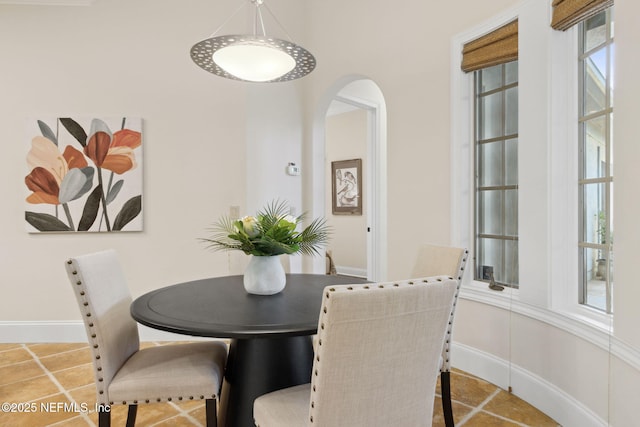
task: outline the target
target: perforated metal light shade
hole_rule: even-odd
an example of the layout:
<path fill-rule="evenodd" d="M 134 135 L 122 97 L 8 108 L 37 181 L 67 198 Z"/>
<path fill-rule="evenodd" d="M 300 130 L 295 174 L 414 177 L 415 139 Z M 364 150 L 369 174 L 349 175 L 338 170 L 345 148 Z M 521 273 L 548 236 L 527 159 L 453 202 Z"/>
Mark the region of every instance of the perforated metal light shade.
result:
<path fill-rule="evenodd" d="M 297 79 L 309 74 L 316 66 L 315 58 L 310 52 L 300 46 L 285 40 L 265 36 L 243 35 L 224 35 L 203 40 L 195 44 L 191 49 L 191 58 L 200 67 L 206 71 L 219 76 L 236 80 L 254 82 L 279 82 Z M 235 58 L 231 58 L 234 64 L 228 63 L 224 60 L 235 55 Z"/>

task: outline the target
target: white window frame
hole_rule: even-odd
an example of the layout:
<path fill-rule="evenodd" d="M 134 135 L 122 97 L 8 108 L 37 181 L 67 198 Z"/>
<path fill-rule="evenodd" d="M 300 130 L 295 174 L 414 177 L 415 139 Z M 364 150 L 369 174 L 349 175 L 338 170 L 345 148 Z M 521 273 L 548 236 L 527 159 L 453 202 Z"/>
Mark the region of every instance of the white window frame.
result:
<path fill-rule="evenodd" d="M 500 143 L 502 147 L 502 159 L 499 163 L 502 170 L 502 178 L 506 180 L 506 169 L 510 164 L 507 160 L 507 143 L 514 140 L 518 141 L 518 132 L 506 135 L 507 105 L 507 91 L 518 87 L 518 82 L 506 83 L 507 63 L 481 69 L 473 72 L 474 88 L 474 168 L 475 172 L 474 189 L 475 196 L 474 201 L 475 222 L 474 231 L 474 253 L 480 254 L 481 241 L 485 240 L 489 241 L 500 242 L 502 249 L 502 260 L 491 267 L 497 272 L 495 282 L 497 286 L 519 288 L 518 269 L 512 268 L 508 283 L 504 281 L 508 263 L 518 261 L 512 257 L 507 257 L 507 246 L 515 244 L 516 249 L 510 248 L 517 253 L 518 241 L 518 231 L 516 230 L 514 235 L 506 230 L 507 224 L 507 191 L 515 191 L 517 196 L 518 183 L 501 182 L 501 184 L 488 185 L 481 185 L 479 168 L 486 166 L 481 160 L 479 153 L 482 145 Z M 500 119 L 502 129 L 499 135 L 491 138 L 480 138 L 479 134 L 483 125 L 480 121 L 480 99 L 488 95 L 500 94 L 502 105 L 502 115 Z M 486 225 L 480 194 L 488 189 L 494 191 L 500 191 L 502 196 L 500 206 L 503 217 L 497 222 L 501 223 L 501 233 L 481 233 L 482 225 Z M 478 90 L 478 85 L 485 69 L 500 67 L 501 81 L 499 86 L 483 92 Z M 477 257 L 474 257 L 473 269 L 475 280 L 491 283 L 491 278 L 482 278 L 478 279 L 480 266 Z M 516 217 L 515 222 L 517 229 L 518 225 Z"/>
<path fill-rule="evenodd" d="M 600 309 L 592 306 L 588 306 L 585 295 L 588 291 L 588 285 L 583 281 L 587 280 L 582 276 L 583 259 L 582 261 L 578 255 L 579 279 L 579 300 L 585 300 L 579 304 L 605 312 L 611 312 L 612 308 L 612 294 L 614 285 L 609 277 L 605 284 L 607 294 L 608 294 L 604 309 Z M 607 167 L 608 177 L 601 181 L 603 184 L 607 184 L 612 187 L 607 190 L 607 194 L 606 198 L 608 206 L 606 209 L 607 214 L 607 230 L 611 229 L 611 205 L 609 202 L 609 197 L 613 197 L 615 193 L 614 187 L 614 179 L 607 179 L 613 177 Z M 576 76 L 580 81 L 582 72 L 578 59 L 581 51 L 581 40 L 580 35 L 581 23 L 574 27 L 575 35 L 576 57 Z M 609 275 L 609 261 L 613 247 L 612 243 L 607 237 L 607 243 L 608 249 L 601 249 L 610 253 L 607 256 L 607 270 Z M 612 47 L 615 43 L 615 34 L 613 39 L 609 39 L 609 34 L 607 34 L 607 42 L 612 41 L 603 48 L 607 50 L 608 57 L 610 56 Z M 577 123 L 576 131 L 577 149 L 579 150 L 584 141 L 580 141 L 578 128 L 582 125 Z M 609 89 L 609 80 L 613 78 L 613 67 L 608 70 L 607 85 L 607 93 Z M 583 102 L 582 89 L 578 84 L 576 95 L 581 102 Z M 583 217 L 584 213 L 580 211 L 585 208 L 580 202 L 576 218 Z M 584 233 L 582 221 L 579 221 L 580 225 L 579 231 L 578 240 L 584 241 L 580 234 Z M 607 142 L 607 146 L 611 146 L 608 156 L 612 156 L 613 145 L 615 141 L 611 140 Z M 613 120 L 615 120 L 615 106 L 608 104 L 607 109 L 612 108 L 611 112 L 614 116 Z M 579 102 L 580 101 L 576 100 L 576 110 L 579 116 L 580 111 Z M 607 117 L 604 118 L 608 121 L 609 126 L 613 126 L 613 122 Z M 584 158 L 580 158 L 580 154 L 577 154 L 578 162 L 584 161 Z M 609 22 L 608 20 L 605 27 L 610 31 Z M 608 93 L 606 99 L 610 100 L 612 95 Z M 578 186 L 578 195 L 580 190 L 581 186 Z M 610 138 L 611 133 L 605 137 Z M 609 157 L 607 157 L 607 162 L 609 162 Z M 580 173 L 577 174 L 580 179 Z M 610 61 L 614 58 L 609 58 Z M 612 167 L 615 169 L 615 165 Z"/>
<path fill-rule="evenodd" d="M 466 43 L 493 31 L 518 18 L 518 8 L 513 8 L 472 29 L 453 38 L 452 43 L 451 68 L 452 72 L 451 81 L 452 108 L 451 113 L 451 186 L 452 190 L 451 201 L 452 224 L 451 228 L 452 244 L 469 249 L 471 270 L 475 269 L 475 124 L 475 89 L 474 72 L 465 73 L 460 69 L 462 47 Z M 474 280 L 475 272 L 473 271 L 463 277 L 463 292 L 468 298 L 504 308 L 510 308 L 513 301 L 519 299 L 520 288 L 507 287 L 501 292 L 489 290 L 486 282 Z"/>
<path fill-rule="evenodd" d="M 577 27 L 562 33 L 550 28 L 551 9 L 550 2 L 524 1 L 515 7 L 453 38 L 451 46 L 451 180 L 452 244 L 472 249 L 474 245 L 473 164 L 474 160 L 474 106 L 473 73 L 463 73 L 460 68 L 462 45 L 515 19 L 519 20 L 519 247 L 520 289 L 506 288 L 502 293 L 489 290 L 486 283 L 474 281 L 471 274 L 465 275 L 461 297 L 522 313 L 573 332 L 601 346 L 607 346 L 612 329 L 612 316 L 578 303 L 578 261 L 576 220 L 578 213 L 578 144 Z"/>
<path fill-rule="evenodd" d="M 554 40 L 551 50 L 553 57 L 551 73 L 553 82 L 551 100 L 552 112 L 554 119 L 551 124 L 551 137 L 553 142 L 551 151 L 553 184 L 550 190 L 552 205 L 556 206 L 558 215 L 552 218 L 553 252 L 552 277 L 557 278 L 551 290 L 551 309 L 569 315 L 578 320 L 602 330 L 612 331 L 612 315 L 592 307 L 580 303 L 579 296 L 582 291 L 579 279 L 579 252 L 577 248 L 580 230 L 577 224 L 580 213 L 578 178 L 579 174 L 579 84 L 579 66 L 578 25 L 564 32 L 557 31 L 553 34 Z"/>

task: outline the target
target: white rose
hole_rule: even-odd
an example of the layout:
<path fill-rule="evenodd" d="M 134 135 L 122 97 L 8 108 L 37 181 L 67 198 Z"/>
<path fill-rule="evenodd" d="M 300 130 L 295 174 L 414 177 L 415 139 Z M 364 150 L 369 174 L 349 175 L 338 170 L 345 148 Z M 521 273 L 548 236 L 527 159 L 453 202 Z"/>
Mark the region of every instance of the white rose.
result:
<path fill-rule="evenodd" d="M 281 219 L 283 220 L 290 223 L 294 225 L 297 225 L 297 222 L 296 217 L 295 217 L 292 215 L 287 215 Z"/>
<path fill-rule="evenodd" d="M 259 234 L 258 222 L 256 218 L 252 216 L 244 216 L 241 220 L 243 227 L 245 233 L 251 238 L 257 237 Z"/>

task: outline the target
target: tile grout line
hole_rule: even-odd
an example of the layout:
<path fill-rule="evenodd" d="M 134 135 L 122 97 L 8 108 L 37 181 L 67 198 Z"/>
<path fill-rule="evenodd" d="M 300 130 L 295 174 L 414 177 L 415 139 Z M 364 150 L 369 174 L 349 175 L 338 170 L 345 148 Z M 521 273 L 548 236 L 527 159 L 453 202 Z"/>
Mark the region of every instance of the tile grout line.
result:
<path fill-rule="evenodd" d="M 484 413 L 500 419 L 517 425 L 521 427 L 530 427 L 529 425 L 493 412 L 483 409 L 488 403 L 502 391 L 505 391 L 499 388 L 491 394 L 489 397 L 470 413 L 461 420 L 458 426 L 461 426 L 469 420 L 473 416 L 479 413 Z"/>
<path fill-rule="evenodd" d="M 39 357 L 46 358 L 77 351 L 87 349 L 89 349 L 89 346 L 85 344 L 81 344 L 83 345 L 76 348 L 73 348 L 66 350 L 52 353 L 40 356 L 36 356 Z M 41 345 L 47 345 L 49 344 L 41 343 L 34 343 L 30 345 L 36 346 Z M 22 346 L 29 345 L 26 343 L 22 344 L 20 345 Z"/>
<path fill-rule="evenodd" d="M 0 364 L 0 368 L 4 368 L 18 364 L 32 361 L 30 359 L 26 359 L 24 360 L 12 361 L 12 362 L 4 364 Z M 5 353 L 11 352 L 17 350 L 21 350 L 22 348 L 22 344 L 20 344 L 16 347 L 8 350 L 0 350 L 0 358 L 4 352 Z"/>
<path fill-rule="evenodd" d="M 531 427 L 527 424 L 525 424 L 507 417 L 488 411 L 484 410 L 479 411 L 491 415 L 502 420 L 515 424 L 521 427 Z"/>
<path fill-rule="evenodd" d="M 90 388 L 95 391 L 95 382 L 93 381 L 92 383 L 83 385 L 68 389 L 66 390 L 70 393 L 80 390 L 84 388 Z M 58 425 L 64 425 L 67 421 L 74 420 L 78 418 L 84 418 L 86 421 L 86 418 L 82 417 L 82 414 L 80 414 L 74 417 L 51 424 L 46 427 L 54 427 Z M 95 423 L 90 420 L 89 422 L 89 426 L 96 427 Z M 68 369 L 73 369 L 73 367 L 67 368 L 56 372 L 61 372 Z M 83 366 L 82 364 L 77 366 Z M 89 362 L 90 364 L 93 362 Z"/>
<path fill-rule="evenodd" d="M 68 422 L 72 420 L 75 420 L 79 418 L 85 418 L 81 416 L 83 415 L 77 415 L 77 416 L 67 419 L 63 420 L 50 424 L 47 425 L 47 427 L 53 427 L 57 426 L 64 425 Z M 88 425 L 96 427 L 95 426 L 95 424 L 90 421 Z"/>
<path fill-rule="evenodd" d="M 496 386 L 498 389 L 483 402 L 475 408 L 473 406 L 465 404 L 459 401 L 454 400 L 452 401 L 474 409 L 461 420 L 459 425 L 465 423 L 473 416 L 479 413 L 485 413 L 500 419 L 506 421 L 516 424 L 521 427 L 530 427 L 529 425 L 490 411 L 483 409 L 489 402 L 492 399 L 501 391 L 508 392 Z M 477 380 L 478 378 L 464 372 L 456 371 L 455 374 L 464 377 Z"/>
<path fill-rule="evenodd" d="M 16 347 L 4 349 L 5 350 L 0 350 L 0 356 L 4 353 L 6 353 L 17 350 L 21 348 L 20 345 L 17 345 Z"/>
<path fill-rule="evenodd" d="M 176 404 L 173 402 L 166 402 L 168 403 L 178 411 L 178 414 L 172 417 L 165 419 L 162 420 L 157 423 L 153 424 L 152 427 L 158 425 L 160 425 L 164 423 L 168 420 L 181 416 L 185 417 L 188 420 L 194 425 L 199 427 L 203 427 L 203 425 L 196 419 L 192 416 L 185 410 L 181 408 Z"/>
<path fill-rule="evenodd" d="M 17 362 L 6 364 L 8 365 L 0 365 L 0 369 L 10 367 L 16 367 L 19 365 L 28 363 L 33 362 L 37 364 L 41 369 L 46 369 L 43 368 L 41 363 L 38 363 L 39 360 L 36 361 L 32 360 L 23 360 Z M 8 383 L 0 384 L 4 386 L 10 385 L 24 381 L 32 380 L 41 377 L 46 376 L 46 373 L 42 373 L 31 377 L 27 377 Z M 74 366 L 62 369 L 56 372 L 63 372 L 69 370 L 86 365 L 90 365 L 92 362 L 87 363 Z M 28 351 L 29 355 L 33 360 L 33 354 Z M 58 355 L 53 353 L 52 355 L 42 356 L 47 357 Z M 65 351 L 58 354 L 63 354 L 69 351 Z M 37 354 L 35 357 L 40 358 Z"/>
<path fill-rule="evenodd" d="M 41 374 L 30 377 L 21 378 L 12 382 L 4 383 L 0 383 L 1 386 L 7 386 L 24 381 L 32 380 L 46 375 L 43 373 Z M 12 369 L 19 369 L 18 365 L 19 365 L 30 363 L 34 361 L 30 360 L 23 360 L 25 361 L 21 361 L 0 366 L 0 370 L 1 369 L 12 367 Z"/>
<path fill-rule="evenodd" d="M 34 360 L 40 367 L 44 371 L 46 376 L 52 381 L 63 395 L 73 403 L 77 405 L 77 403 L 70 394 L 59 382 L 51 372 L 44 365 L 39 358 L 26 344 L 22 344 L 22 347 L 32 356 Z M 89 425 L 95 427 L 95 425 L 86 413 L 80 411 L 80 416 L 87 421 Z"/>
<path fill-rule="evenodd" d="M 472 411 L 465 415 L 457 424 L 459 427 L 464 425 L 470 419 L 476 414 L 481 412 L 483 407 L 489 403 L 493 398 L 499 394 L 501 390 L 500 388 L 495 388 L 497 389 L 482 402 L 478 406 L 473 408 Z"/>

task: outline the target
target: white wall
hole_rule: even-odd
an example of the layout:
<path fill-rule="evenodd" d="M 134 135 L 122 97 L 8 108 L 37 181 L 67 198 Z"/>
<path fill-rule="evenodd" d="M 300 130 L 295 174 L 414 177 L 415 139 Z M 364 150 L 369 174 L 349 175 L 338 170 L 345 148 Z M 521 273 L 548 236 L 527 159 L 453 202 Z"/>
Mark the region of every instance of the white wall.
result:
<path fill-rule="evenodd" d="M 640 229 L 638 225 L 640 216 L 640 199 L 638 195 L 640 179 L 640 171 L 637 166 L 637 160 L 640 156 L 640 146 L 637 135 L 637 101 L 640 96 L 640 82 L 637 75 L 640 63 L 636 50 L 640 39 L 640 29 L 634 17 L 640 12 L 640 6 L 635 1 L 621 0 L 616 3 L 616 23 L 615 32 L 616 54 L 615 77 L 616 90 L 615 95 L 615 122 L 614 126 L 615 144 L 614 148 L 615 168 L 615 223 L 615 261 L 616 289 L 622 291 L 614 293 L 614 302 L 616 313 L 615 323 L 616 335 L 622 340 L 640 349 L 640 335 L 637 327 L 640 323 L 640 311 L 637 304 L 640 299 L 640 288 L 637 284 L 637 255 L 640 238 Z"/>
<path fill-rule="evenodd" d="M 274 200 L 287 200 L 295 215 L 302 214 L 301 197 L 301 176 L 290 176 L 285 171 L 289 163 L 301 164 L 302 117 L 298 92 L 293 84 L 285 85 L 250 85 L 249 90 L 247 147 L 246 153 L 247 163 L 247 214 L 252 214 Z"/>
<path fill-rule="evenodd" d="M 614 302 L 615 316 L 613 321 L 615 339 L 636 357 L 640 352 L 640 335 L 637 330 L 640 323 L 640 311 L 637 306 L 640 299 L 640 287 L 638 283 L 637 257 L 640 238 L 640 229 L 638 225 L 640 216 L 640 199 L 638 195 L 640 179 L 640 170 L 637 166 L 637 161 L 640 157 L 640 144 L 638 144 L 637 115 L 637 105 L 640 98 L 640 83 L 637 72 L 640 66 L 640 59 L 637 54 L 637 47 L 640 42 L 640 27 L 637 23 L 637 17 L 640 12 L 640 4 L 631 0 L 618 0 L 615 4 L 615 39 L 616 47 L 615 80 L 616 89 L 615 98 L 614 148 L 615 170 L 614 228 L 615 232 L 615 285 Z M 628 362 L 616 358 L 612 361 L 611 392 L 611 415 L 612 425 L 621 426 L 637 423 L 637 399 L 633 402 L 627 397 L 634 394 L 633 389 L 640 381 L 640 369 L 638 365 L 630 366 Z"/>
<path fill-rule="evenodd" d="M 302 176 L 287 175 L 286 168 L 291 162 L 300 167 L 303 130 L 303 126 L 298 87 L 299 82 L 290 82 L 283 84 L 266 85 L 252 84 L 248 86 L 247 117 L 246 166 L 246 205 L 240 215 L 253 215 L 267 205 L 278 201 L 287 203 L 293 215 L 299 215 L 304 212 L 302 204 Z M 249 258 L 241 253 L 230 254 L 232 274 L 242 274 Z M 302 268 L 301 255 L 285 255 L 281 257 L 287 272 L 300 272 Z"/>
<path fill-rule="evenodd" d="M 199 68 L 189 58 L 190 46 L 209 35 L 238 7 L 230 2 L 192 1 L 187 8 L 179 2 L 161 4 L 148 0 L 108 0 L 86 7 L 18 6 L 0 5 L 0 48 L 4 58 L 0 73 L 0 139 L 3 143 L 0 221 L 0 322 L 79 320 L 79 316 L 62 264 L 68 256 L 111 247 L 118 249 L 133 296 L 171 283 L 208 276 L 239 272 L 232 255 L 208 252 L 197 239 L 207 235 L 206 228 L 232 206 L 239 206 L 241 213 L 263 202 L 262 196 L 289 198 L 300 209 L 300 181 L 283 175 L 287 161 L 299 161 L 301 133 L 299 97 L 296 83 L 285 83 L 264 89 L 210 75 Z M 77 116 L 112 116 L 116 115 L 139 116 L 143 121 L 144 179 L 144 231 L 139 233 L 103 234 L 26 234 L 24 222 L 26 188 L 23 180 L 28 172 L 25 157 L 31 143 L 25 130 L 26 118 Z M 271 7 L 285 23 L 290 13 L 302 16 L 300 6 L 288 10 L 276 1 Z M 253 191 L 256 182 L 277 186 L 280 191 L 258 197 Z M 242 14 L 238 22 L 229 22 L 230 32 L 239 27 L 246 31 Z M 260 146 L 268 160 L 261 162 L 251 155 Z"/>
<path fill-rule="evenodd" d="M 465 8 L 454 2 L 440 2 L 435 12 L 431 3 L 415 1 L 407 3 L 356 0 L 347 2 L 328 0 L 321 2 L 309 2 L 309 46 L 313 48 L 319 65 L 316 71 L 307 77 L 307 108 L 314 109 L 325 92 L 337 81 L 346 75 L 360 75 L 371 79 L 380 87 L 385 99 L 387 110 L 388 199 L 387 210 L 389 225 L 388 229 L 389 279 L 403 277 L 411 268 L 413 255 L 421 243 L 427 242 L 447 244 L 450 238 L 449 195 L 449 95 L 450 73 L 448 61 L 450 38 L 465 28 L 512 4 L 516 0 L 498 0 L 490 2 L 465 2 Z M 404 232 L 408 216 L 417 224 L 411 233 Z M 312 155 L 309 144 L 305 144 L 305 160 L 310 161 Z M 435 204 L 446 208 L 435 208 Z"/>

